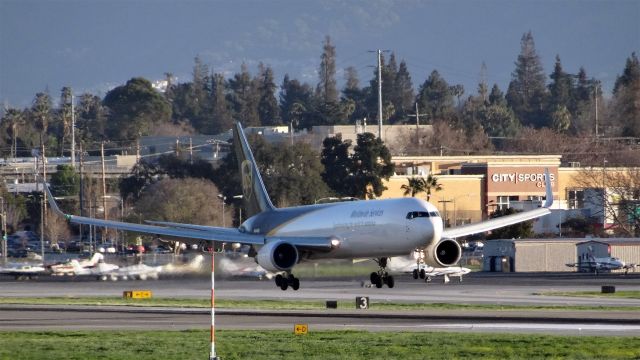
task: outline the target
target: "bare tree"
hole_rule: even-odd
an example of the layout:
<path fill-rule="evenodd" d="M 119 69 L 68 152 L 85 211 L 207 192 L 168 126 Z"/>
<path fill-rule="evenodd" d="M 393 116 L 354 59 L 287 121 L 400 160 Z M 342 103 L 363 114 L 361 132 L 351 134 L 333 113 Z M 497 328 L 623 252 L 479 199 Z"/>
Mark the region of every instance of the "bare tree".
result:
<path fill-rule="evenodd" d="M 46 238 L 50 241 L 52 247 L 56 246 L 60 240 L 68 240 L 71 234 L 69 226 L 66 219 L 57 215 L 50 211 L 47 213 L 47 217 L 45 230 L 45 234 Z"/>
<path fill-rule="evenodd" d="M 222 200 L 218 196 L 219 192 L 216 186 L 208 180 L 192 178 L 176 179 L 167 178 L 159 181 L 145 188 L 140 198 L 135 205 L 135 210 L 139 215 L 141 219 L 208 225 L 222 226 L 224 217 L 226 224 L 231 224 L 231 216 L 234 212 L 231 206 L 224 206 L 224 216 Z M 175 251 L 179 248 L 179 243 L 171 242 Z"/>
<path fill-rule="evenodd" d="M 607 169 L 589 168 L 581 171 L 574 178 L 575 184 L 580 188 L 594 190 L 589 192 L 591 196 L 584 200 L 597 207 L 602 207 L 604 223 L 613 222 L 613 230 L 617 235 L 628 236 L 640 236 L 640 168 L 619 168 Z"/>

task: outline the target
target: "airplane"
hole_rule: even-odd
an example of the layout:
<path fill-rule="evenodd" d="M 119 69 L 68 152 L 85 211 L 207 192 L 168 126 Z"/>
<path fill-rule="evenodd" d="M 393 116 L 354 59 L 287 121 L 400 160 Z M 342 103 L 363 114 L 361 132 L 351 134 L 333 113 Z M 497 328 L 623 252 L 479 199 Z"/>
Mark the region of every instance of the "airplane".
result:
<path fill-rule="evenodd" d="M 435 205 L 418 198 L 403 198 L 339 202 L 280 208 L 276 208 L 270 199 L 241 124 L 236 122 L 233 133 L 235 150 L 242 182 L 244 208 L 247 219 L 237 228 L 228 228 L 159 221 L 149 221 L 144 225 L 65 214 L 60 210 L 45 181 L 43 187 L 47 193 L 50 206 L 54 213 L 65 217 L 71 224 L 82 224 L 150 234 L 158 236 L 178 237 L 189 242 L 200 242 L 202 248 L 229 243 L 237 243 L 250 246 L 249 254 L 265 270 L 276 273 L 275 284 L 283 290 L 299 290 L 300 282 L 293 274 L 294 266 L 300 262 L 327 259 L 372 259 L 377 262 L 379 269 L 369 275 L 371 282 L 380 288 L 385 284 L 390 288 L 394 287 L 394 277 L 387 272 L 388 257 L 408 255 L 416 249 L 423 250 L 426 264 L 441 267 L 454 266 L 459 260 L 463 251 L 455 238 L 487 231 L 540 217 L 549 214 L 553 199 L 550 181 L 546 181 L 546 200 L 542 207 L 481 222 L 443 229 L 443 221 Z M 545 179 L 549 179 L 548 168 Z"/>
<path fill-rule="evenodd" d="M 430 266 L 421 262 L 418 252 L 414 252 L 413 256 L 397 257 L 390 258 L 389 269 L 392 272 L 411 273 L 414 279 L 423 279 L 427 282 L 431 282 L 433 277 L 443 276 L 443 283 L 450 283 L 450 277 L 458 277 L 460 282 L 462 282 L 462 277 L 472 271 L 468 268 L 458 266 L 438 267 Z"/>
<path fill-rule="evenodd" d="M 73 268 L 75 276 L 95 276 L 98 280 L 102 280 L 104 281 L 108 279 L 117 280 L 117 276 L 115 275 L 115 271 L 119 270 L 119 265 L 111 264 L 107 263 L 101 260 L 95 266 L 89 267 L 82 267 L 77 259 L 72 259 L 70 262 Z"/>
<path fill-rule="evenodd" d="M 275 275 L 272 273 L 267 271 L 258 264 L 246 265 L 248 264 L 241 264 L 232 260 L 227 257 L 222 257 L 218 262 L 224 274 L 226 274 L 232 277 L 242 277 L 257 278 L 261 280 L 266 277 L 268 279 L 272 279 Z"/>
<path fill-rule="evenodd" d="M 51 271 L 51 275 L 56 276 L 62 276 L 67 275 L 71 276 L 76 274 L 75 271 L 76 267 L 72 264 L 72 260 L 62 263 L 51 265 L 49 267 Z M 96 266 L 100 262 L 104 260 L 104 254 L 95 252 L 90 259 L 75 260 L 81 268 L 88 268 Z"/>
<path fill-rule="evenodd" d="M 590 254 L 587 261 L 584 261 L 576 263 L 569 263 L 565 266 L 571 267 L 575 267 L 580 272 L 593 272 L 596 274 L 600 271 L 607 271 L 623 269 L 625 270 L 625 275 L 630 270 L 636 271 L 637 264 L 630 263 L 626 263 L 619 258 L 615 257 L 607 257 L 597 258 L 591 255 Z"/>
<path fill-rule="evenodd" d="M 37 265 L 25 264 L 12 264 L 9 266 L 0 268 L 0 274 L 14 276 L 16 280 L 20 280 L 33 279 L 37 278 L 39 274 L 43 274 L 47 271 L 41 264 Z"/>

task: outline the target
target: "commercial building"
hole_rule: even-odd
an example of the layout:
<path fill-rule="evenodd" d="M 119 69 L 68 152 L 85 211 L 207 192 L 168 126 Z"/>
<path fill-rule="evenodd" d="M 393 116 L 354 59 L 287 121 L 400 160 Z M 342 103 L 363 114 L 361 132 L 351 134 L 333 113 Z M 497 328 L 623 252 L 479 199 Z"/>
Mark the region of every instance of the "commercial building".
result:
<path fill-rule="evenodd" d="M 551 233 L 563 235 L 561 223 L 571 218 L 584 218 L 608 230 L 614 225 L 614 217 L 626 216 L 616 209 L 606 208 L 603 198 L 615 203 L 617 189 L 598 179 L 605 179 L 622 174 L 629 169 L 599 167 L 595 168 L 580 167 L 577 163 L 562 164 L 561 155 L 491 155 L 487 156 L 445 156 L 393 157 L 397 172 L 385 184 L 388 190 L 383 193 L 382 198 L 404 197 L 402 186 L 407 184 L 410 177 L 426 177 L 431 174 L 437 178 L 442 190 L 436 191 L 432 189 L 429 201 L 438 207 L 446 223 L 451 226 L 484 220 L 497 210 L 512 207 L 523 211 L 540 206 L 545 197 L 545 169 L 549 170 L 551 185 L 554 196 L 552 214 L 534 221 L 534 231 L 538 233 Z M 638 203 L 636 210 L 640 212 L 640 194 L 632 194 L 627 197 Z M 417 197 L 427 199 L 427 194 L 421 193 Z"/>

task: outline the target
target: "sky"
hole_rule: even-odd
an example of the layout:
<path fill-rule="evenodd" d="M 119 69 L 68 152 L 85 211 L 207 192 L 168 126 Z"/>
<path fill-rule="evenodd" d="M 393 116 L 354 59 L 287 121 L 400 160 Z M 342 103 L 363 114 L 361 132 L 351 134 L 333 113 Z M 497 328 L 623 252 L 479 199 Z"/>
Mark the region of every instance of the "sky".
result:
<path fill-rule="evenodd" d="M 167 72 L 174 74 L 180 83 L 190 81 L 194 58 L 198 56 L 215 71 L 230 77 L 244 62 L 255 75 L 260 61 L 274 69 L 276 83 L 280 84 L 285 74 L 313 85 L 317 83 L 317 72 L 324 39 L 328 34 L 336 48 L 339 85 L 343 83 L 342 70 L 350 65 L 356 68 L 362 85 L 368 84 L 373 75 L 376 56 L 371 50 L 381 49 L 394 51 L 397 60 L 406 60 L 415 88 L 419 87 L 433 70 L 437 70 L 449 84 L 463 84 L 467 95 L 476 92 L 483 61 L 487 67 L 486 78 L 490 86 L 496 83 L 506 92 L 520 49 L 520 40 L 525 32 L 531 31 L 546 74 L 552 71 L 556 55 L 560 56 L 564 70 L 574 74 L 583 66 L 588 75 L 601 81 L 605 92 L 609 92 L 632 52 L 640 53 L 640 0 L 634 0 L 374 0 L 215 0 L 0 0 L 0 103 L 6 106 L 29 106 L 37 92 L 48 91 L 57 102 L 62 86 L 71 86 L 76 94 L 89 92 L 103 96 L 112 88 L 123 84 L 131 78 L 141 76 L 153 81 L 162 79 Z"/>

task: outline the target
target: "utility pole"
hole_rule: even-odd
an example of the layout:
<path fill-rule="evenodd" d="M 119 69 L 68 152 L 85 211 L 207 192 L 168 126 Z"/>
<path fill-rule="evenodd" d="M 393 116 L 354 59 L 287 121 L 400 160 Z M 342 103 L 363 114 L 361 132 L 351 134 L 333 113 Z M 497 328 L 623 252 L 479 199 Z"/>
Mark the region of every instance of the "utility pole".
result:
<path fill-rule="evenodd" d="M 43 178 L 43 190 L 42 188 L 43 196 L 43 208 L 42 206 L 43 212 L 43 225 L 45 220 L 46 222 L 46 206 L 44 205 L 44 201 L 46 201 L 46 193 L 44 187 L 45 186 L 46 186 L 47 179 L 46 174 L 46 164 L 45 147 L 43 142 L 42 145 L 42 158 Z"/>
<path fill-rule="evenodd" d="M 2 216 L 2 252 L 3 266 L 6 265 L 7 255 L 7 242 L 8 236 L 7 238 L 6 223 L 6 215 L 5 202 L 3 197 L 0 197 L 1 204 L 0 209 Z"/>
<path fill-rule="evenodd" d="M 82 143 L 80 143 L 80 155 L 79 164 L 80 186 L 79 198 L 80 204 L 80 216 L 84 216 L 84 211 L 83 213 L 84 205 L 84 200 L 83 167 L 83 150 Z M 81 239 L 82 241 L 83 233 L 82 224 L 79 224 L 79 230 Z"/>
<path fill-rule="evenodd" d="M 411 117 L 415 117 L 416 119 L 416 128 L 418 128 L 420 123 L 419 120 L 419 116 L 424 115 L 428 115 L 426 114 L 420 114 L 419 111 L 418 106 L 418 102 L 416 102 L 415 105 L 415 114 L 407 114 L 407 116 Z"/>
<path fill-rule="evenodd" d="M 71 97 L 71 116 L 72 120 L 71 129 L 72 140 L 71 147 L 71 164 L 74 169 L 75 169 L 75 147 L 76 149 L 75 140 L 75 116 L 74 97 L 72 92 Z"/>
<path fill-rule="evenodd" d="M 599 135 L 598 126 L 598 87 L 599 83 L 597 82 L 596 81 L 594 88 L 595 108 L 595 135 L 596 139 L 597 139 Z"/>
<path fill-rule="evenodd" d="M 444 225 L 445 227 L 448 226 L 448 222 L 447 207 L 447 203 L 449 203 L 453 201 L 451 200 L 440 200 L 439 203 L 443 203 L 444 221 L 445 224 Z"/>
<path fill-rule="evenodd" d="M 381 79 L 382 71 L 381 56 L 382 52 L 390 52 L 390 50 L 383 50 L 379 49 L 374 51 L 368 51 L 371 52 L 377 52 L 378 81 L 378 138 L 382 140 L 382 123 L 383 119 L 382 106 L 382 77 Z"/>
<path fill-rule="evenodd" d="M 382 110 L 382 88 L 381 69 L 382 71 L 381 64 L 381 51 L 379 48 L 377 52 L 378 54 L 378 138 L 382 140 L 382 123 L 383 119 Z"/>
<path fill-rule="evenodd" d="M 102 141 L 101 144 L 101 156 L 102 178 L 102 188 L 103 210 L 103 216 L 104 220 L 107 220 L 107 210 L 106 187 L 106 183 L 105 164 L 104 145 L 104 141 Z M 107 230 L 106 226 L 105 228 L 104 226 L 102 234 L 103 235 L 102 239 L 103 244 L 104 243 Z"/>

